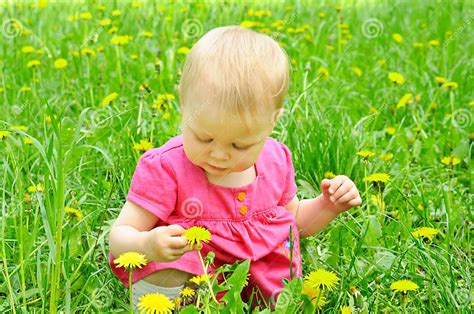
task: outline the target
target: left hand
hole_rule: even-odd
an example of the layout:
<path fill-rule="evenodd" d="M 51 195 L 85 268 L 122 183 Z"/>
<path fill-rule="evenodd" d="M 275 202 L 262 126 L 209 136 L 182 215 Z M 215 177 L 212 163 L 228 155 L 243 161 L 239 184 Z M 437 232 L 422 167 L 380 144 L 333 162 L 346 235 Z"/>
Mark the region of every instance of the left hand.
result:
<path fill-rule="evenodd" d="M 362 201 L 358 190 L 353 181 L 346 176 L 342 175 L 339 175 L 332 179 L 325 179 L 321 181 L 321 189 L 323 193 L 323 199 L 327 202 L 329 209 L 330 209 L 338 213 L 338 214 L 347 210 L 353 207 L 361 205 Z"/>

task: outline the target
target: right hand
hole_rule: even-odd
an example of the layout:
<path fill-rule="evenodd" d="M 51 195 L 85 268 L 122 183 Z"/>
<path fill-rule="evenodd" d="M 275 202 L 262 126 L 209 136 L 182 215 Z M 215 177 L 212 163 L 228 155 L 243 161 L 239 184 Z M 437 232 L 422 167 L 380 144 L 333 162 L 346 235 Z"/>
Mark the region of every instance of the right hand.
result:
<path fill-rule="evenodd" d="M 198 246 L 196 245 L 192 246 L 187 243 L 187 239 L 184 237 L 185 229 L 179 225 L 169 225 L 165 226 L 157 227 L 149 231 L 145 239 L 144 247 L 145 249 L 145 254 L 149 260 L 160 262 L 171 262 L 177 260 L 184 254 L 193 250 L 201 250 L 202 245 Z"/>

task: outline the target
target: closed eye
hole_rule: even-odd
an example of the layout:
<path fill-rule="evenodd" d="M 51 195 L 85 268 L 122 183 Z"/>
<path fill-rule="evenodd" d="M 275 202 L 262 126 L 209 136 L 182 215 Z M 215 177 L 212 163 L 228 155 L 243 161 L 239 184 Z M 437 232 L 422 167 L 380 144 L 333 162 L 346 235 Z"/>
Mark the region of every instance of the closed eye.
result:
<path fill-rule="evenodd" d="M 237 146 L 235 143 L 233 143 L 233 147 L 238 150 L 245 150 L 251 147 L 253 145 L 242 147 Z"/>

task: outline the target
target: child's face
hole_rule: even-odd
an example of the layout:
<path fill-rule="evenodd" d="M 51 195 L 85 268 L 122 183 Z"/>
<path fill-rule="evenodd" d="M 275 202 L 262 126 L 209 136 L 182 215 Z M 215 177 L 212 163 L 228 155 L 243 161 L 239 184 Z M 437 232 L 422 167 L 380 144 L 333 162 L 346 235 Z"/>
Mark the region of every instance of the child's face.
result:
<path fill-rule="evenodd" d="M 270 134 L 273 127 L 271 119 L 272 113 L 251 118 L 252 123 L 249 131 L 239 116 L 226 115 L 208 105 L 204 105 L 199 109 L 188 107 L 182 108 L 183 114 L 183 127 L 182 131 L 183 139 L 183 144 L 185 152 L 190 161 L 194 164 L 204 169 L 206 173 L 215 177 L 221 177 L 233 172 L 241 172 L 253 166 L 257 159 L 262 149 L 266 139 Z M 223 169 L 217 169 L 213 167 L 218 167 Z"/>

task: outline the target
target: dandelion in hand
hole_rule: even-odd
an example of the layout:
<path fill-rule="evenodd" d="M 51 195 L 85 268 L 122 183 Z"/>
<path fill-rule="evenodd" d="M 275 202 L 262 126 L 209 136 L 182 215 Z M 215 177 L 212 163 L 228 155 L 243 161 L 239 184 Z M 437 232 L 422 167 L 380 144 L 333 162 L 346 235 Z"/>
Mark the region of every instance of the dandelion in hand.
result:
<path fill-rule="evenodd" d="M 185 231 L 184 235 L 187 240 L 188 240 L 188 244 L 193 245 L 201 246 L 201 242 L 205 242 L 206 243 L 210 241 L 211 239 L 211 233 L 205 228 L 197 226 L 193 226 Z"/>

